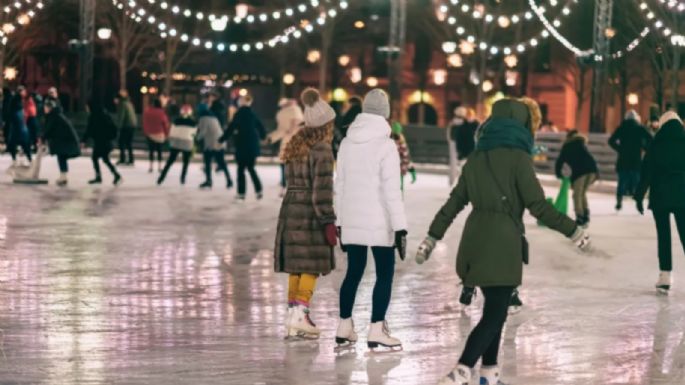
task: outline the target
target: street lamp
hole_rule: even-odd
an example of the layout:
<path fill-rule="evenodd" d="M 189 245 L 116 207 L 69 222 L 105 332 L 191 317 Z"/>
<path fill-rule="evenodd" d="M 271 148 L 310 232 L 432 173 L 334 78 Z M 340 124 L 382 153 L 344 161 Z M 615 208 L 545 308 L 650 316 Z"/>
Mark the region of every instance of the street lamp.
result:
<path fill-rule="evenodd" d="M 287 73 L 283 75 L 283 83 L 286 85 L 290 85 L 294 84 L 295 80 L 295 76 L 294 75 L 290 73 Z"/>
<path fill-rule="evenodd" d="M 99 39 L 104 40 L 108 40 L 111 38 L 112 34 L 112 30 L 109 28 L 104 27 L 97 30 L 97 35 Z"/>
<path fill-rule="evenodd" d="M 341 55 L 338 60 L 339 65 L 343 67 L 345 67 L 349 64 L 351 60 L 349 55 Z"/>
<path fill-rule="evenodd" d="M 369 87 L 373 88 L 378 86 L 378 79 L 375 77 L 369 77 L 368 79 L 367 77 L 367 82 L 366 82 Z"/>

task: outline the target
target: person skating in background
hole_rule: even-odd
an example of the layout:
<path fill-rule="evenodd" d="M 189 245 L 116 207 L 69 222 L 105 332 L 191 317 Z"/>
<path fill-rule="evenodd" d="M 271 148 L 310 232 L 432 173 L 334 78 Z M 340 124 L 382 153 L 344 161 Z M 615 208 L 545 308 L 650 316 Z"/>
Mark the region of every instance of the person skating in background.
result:
<path fill-rule="evenodd" d="M 212 163 L 215 162 L 220 170 L 225 174 L 226 180 L 226 185 L 228 189 L 233 188 L 233 183 L 225 159 L 224 146 L 220 139 L 224 133 L 220 125 L 218 118 L 211 112 L 206 104 L 203 103 L 198 106 L 198 120 L 196 140 L 202 144 L 203 152 L 204 171 L 206 179 L 204 183 L 200 185 L 201 189 L 211 189 L 213 184 L 212 177 Z"/>
<path fill-rule="evenodd" d="M 309 88 L 302 93 L 302 101 L 305 107 L 304 114 L 304 127 L 293 136 L 283 154 L 282 160 L 286 163 L 287 191 L 281 206 L 277 228 L 274 257 L 275 272 L 289 273 L 288 290 L 288 311 L 285 324 L 288 338 L 319 338 L 320 332 L 310 317 L 310 306 L 318 275 L 326 275 L 335 269 L 335 259 L 333 247 L 337 244 L 337 238 L 335 224 L 336 217 L 333 207 L 333 184 L 334 160 L 330 142 L 333 136 L 335 113 L 331 107 L 321 99 L 319 93 L 315 89 Z"/>
<path fill-rule="evenodd" d="M 34 152 L 36 149 L 40 127 L 38 120 L 38 110 L 35 101 L 24 85 L 17 87 L 17 92 L 21 95 L 24 112 L 24 118 L 28 130 L 30 147 Z"/>
<path fill-rule="evenodd" d="M 362 100 L 357 96 L 353 96 L 348 99 L 345 111 L 338 119 L 336 124 L 337 128 L 332 142 L 334 155 L 337 159 L 337 155 L 341 143 L 347 134 L 349 127 L 362 110 L 361 103 L 362 105 Z"/>
<path fill-rule="evenodd" d="M 660 128 L 659 124 L 660 118 L 660 109 L 658 105 L 654 104 L 650 106 L 649 111 L 650 116 L 649 119 L 648 128 L 652 136 L 655 136 L 659 129 Z"/>
<path fill-rule="evenodd" d="M 154 166 L 155 154 L 157 161 L 157 168 L 160 173 L 162 169 L 162 158 L 163 146 L 166 141 L 169 134 L 170 124 L 165 111 L 162 107 L 161 99 L 154 99 L 152 105 L 146 108 L 143 114 L 142 120 L 143 124 L 143 131 L 147 140 L 149 156 L 149 173 L 154 172 Z"/>
<path fill-rule="evenodd" d="M 7 145 L 8 151 L 11 155 L 13 162 L 12 168 L 19 165 L 17 159 L 17 147 L 21 148 L 29 163 L 32 161 L 32 155 L 30 145 L 30 139 L 28 129 L 25 122 L 22 96 L 16 91 L 12 96 L 9 105 L 7 117 L 8 117 L 6 125 L 9 124 Z"/>
<path fill-rule="evenodd" d="M 575 129 L 567 133 L 566 139 L 555 165 L 555 171 L 557 178 L 561 179 L 564 177 L 563 172 L 563 167 L 566 163 L 571 169 L 571 174 L 570 179 L 572 184 L 573 192 L 574 209 L 576 216 L 576 223 L 580 226 L 586 227 L 590 221 L 590 211 L 587 196 L 588 188 L 599 178 L 599 170 L 595 159 L 590 152 L 587 146 L 587 138 L 582 135 Z"/>
<path fill-rule="evenodd" d="M 464 164 L 469 155 L 475 150 L 475 134 L 478 127 L 478 122 L 469 117 L 469 112 L 467 108 L 463 107 L 460 107 L 455 110 L 455 118 L 451 127 L 451 139 L 455 142 L 457 157 L 457 171 L 459 175 Z"/>
<path fill-rule="evenodd" d="M 56 106 L 62 108 L 62 104 L 59 97 L 59 93 L 56 87 L 50 87 L 48 90 L 44 100 L 44 102 L 50 101 L 54 102 Z"/>
<path fill-rule="evenodd" d="M 43 139 L 48 145 L 51 154 L 57 157 L 60 175 L 56 182 L 57 186 L 66 186 L 68 182 L 68 160 L 77 157 L 81 155 L 79 138 L 71 122 L 63 114 L 61 108 L 57 106 L 55 102 L 49 101 L 44 104 L 44 109 L 46 121 Z"/>
<path fill-rule="evenodd" d="M 208 94 L 208 98 L 207 102 L 211 112 L 216 116 L 219 121 L 222 130 L 226 130 L 228 125 L 228 109 L 226 105 L 223 101 L 220 93 L 216 91 L 213 91 Z"/>
<path fill-rule="evenodd" d="M 391 132 L 391 137 L 395 143 L 400 157 L 401 183 L 401 189 L 404 190 L 404 179 L 408 172 L 411 176 L 411 183 L 414 184 L 417 179 L 417 174 L 414 166 L 411 160 L 411 156 L 407 141 L 403 133 L 403 127 L 399 122 L 395 121 L 391 126 L 392 134 Z"/>
<path fill-rule="evenodd" d="M 233 137 L 235 148 L 235 158 L 238 166 L 237 171 L 238 194 L 237 199 L 241 201 L 245 200 L 247 187 L 245 172 L 248 172 L 252 180 L 257 199 L 261 199 L 263 195 L 262 185 L 259 177 L 255 169 L 257 157 L 261 154 L 261 141 L 266 138 L 266 134 L 263 124 L 253 111 L 251 107 L 253 100 L 250 95 L 240 96 L 238 103 L 239 108 L 228 128 L 220 140 L 224 142 Z"/>
<path fill-rule="evenodd" d="M 134 165 L 133 146 L 133 141 L 135 129 L 138 121 L 133 105 L 126 90 L 121 90 L 115 101 L 117 107 L 115 121 L 119 134 L 119 138 L 118 142 L 120 153 L 120 158 L 117 164 L 128 165 Z"/>
<path fill-rule="evenodd" d="M 102 176 L 99 162 L 102 160 L 114 177 L 113 183 L 115 186 L 120 184 L 122 180 L 121 176 L 116 168 L 112 163 L 109 157 L 113 147 L 112 142 L 117 138 L 117 128 L 111 116 L 96 98 L 89 105 L 89 114 L 86 131 L 82 139 L 83 144 L 92 139 L 93 143 L 92 153 L 91 157 L 95 174 L 95 178 L 87 183 L 92 184 L 102 184 Z M 45 102 L 55 104 L 51 99 Z"/>
<path fill-rule="evenodd" d="M 652 138 L 646 128 L 641 125 L 640 121 L 640 117 L 635 110 L 628 110 L 624 120 L 611 136 L 609 140 L 609 145 L 618 153 L 618 157 L 616 165 L 616 170 L 618 174 L 618 183 L 616 195 L 617 200 L 615 208 L 618 211 L 622 209 L 622 205 L 623 197 L 633 195 L 639 181 L 643 150 L 646 150 Z"/>
<path fill-rule="evenodd" d="M 3 136 L 4 142 L 7 146 L 8 140 L 8 133 L 9 123 L 7 118 L 6 109 L 9 109 L 9 103 L 6 103 L 11 96 L 8 89 L 4 88 L 0 88 L 0 128 L 3 132 Z"/>
<path fill-rule="evenodd" d="M 671 272 L 672 268 L 671 213 L 673 214 L 682 246 L 685 247 L 685 129 L 679 116 L 674 111 L 668 111 L 660 119 L 660 127 L 646 154 L 642 166 L 640 182 L 634 196 L 638 211 L 644 215 L 643 199 L 649 190 L 649 207 L 653 213 L 657 231 L 659 267 L 660 271 L 656 287 L 660 293 L 668 293 L 672 284 Z"/>
<path fill-rule="evenodd" d="M 394 142 L 390 137 L 391 128 L 387 120 L 391 113 L 387 94 L 379 89 L 373 89 L 365 97 L 362 106 L 363 111 L 350 126 L 338 154 L 335 187 L 335 205 L 338 216 L 337 224 L 340 228 L 341 244 L 345 245 L 348 258 L 348 269 L 340 291 L 340 319 L 335 341 L 341 347 L 355 343 L 357 338 L 352 317 L 352 313 L 358 287 L 366 268 L 368 249 L 371 248 L 376 268 L 376 282 L 373 290 L 371 323 L 369 329 L 367 344 L 370 349 L 384 348 L 392 350 L 402 350 L 401 341 L 391 336 L 386 320 L 386 313 L 390 302 L 395 264 L 395 246 L 402 250 L 408 228 L 401 188 L 400 157 Z"/>
<path fill-rule="evenodd" d="M 197 122 L 192 118 L 193 112 L 192 107 L 187 104 L 181 107 L 180 112 L 180 116 L 175 119 L 171 127 L 169 137 L 169 142 L 170 148 L 169 157 L 157 181 L 157 185 L 161 185 L 165 179 L 168 172 L 180 153 L 182 156 L 182 170 L 180 178 L 180 182 L 183 186 L 185 184 L 188 167 L 191 160 L 195 137 L 197 130 Z"/>
<path fill-rule="evenodd" d="M 422 263 L 428 259 L 438 240 L 442 238 L 458 214 L 470 203 L 473 207 L 463 231 L 457 258 L 457 273 L 465 284 L 472 287 L 480 287 L 485 299 L 482 318 L 469 336 L 458 364 L 439 384 L 469 385 L 474 366 L 482 358 L 480 373 L 480 384 L 499 384 L 498 356 L 503 326 L 506 320 L 512 292 L 522 281 L 523 264 L 527 261 L 527 249 L 524 234 L 523 213 L 526 208 L 537 218 L 551 228 L 570 238 L 583 252 L 589 249 L 590 239 L 574 221 L 556 210 L 545 198 L 544 192 L 536 176 L 531 155 L 534 143 L 533 136 L 540 123 L 538 110 L 533 112 L 521 100 L 505 99 L 494 103 L 491 117 L 484 125 L 475 151 L 470 157 L 457 184 L 445 205 L 439 210 L 430 227 L 427 238 L 422 242 L 417 253 L 417 262 Z"/>
<path fill-rule="evenodd" d="M 280 141 L 279 159 L 283 159 L 287 145 L 295 134 L 302 128 L 304 121 L 304 117 L 303 112 L 295 100 L 291 99 L 284 99 L 279 102 L 280 109 L 276 116 L 277 129 L 267 136 L 267 143 L 276 143 Z M 280 183 L 282 188 L 281 196 L 285 195 L 286 183 L 285 163 L 281 163 L 281 179 Z"/>

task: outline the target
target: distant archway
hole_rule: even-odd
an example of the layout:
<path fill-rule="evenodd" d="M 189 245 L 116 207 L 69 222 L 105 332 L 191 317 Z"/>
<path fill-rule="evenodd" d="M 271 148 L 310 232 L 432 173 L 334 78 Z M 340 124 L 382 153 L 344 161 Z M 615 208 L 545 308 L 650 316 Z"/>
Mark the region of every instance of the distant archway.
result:
<path fill-rule="evenodd" d="M 431 105 L 427 103 L 414 103 L 409 106 L 408 115 L 408 119 L 410 124 L 415 124 L 438 125 L 438 115 L 436 109 Z M 423 109 L 423 121 L 421 121 L 421 109 Z"/>

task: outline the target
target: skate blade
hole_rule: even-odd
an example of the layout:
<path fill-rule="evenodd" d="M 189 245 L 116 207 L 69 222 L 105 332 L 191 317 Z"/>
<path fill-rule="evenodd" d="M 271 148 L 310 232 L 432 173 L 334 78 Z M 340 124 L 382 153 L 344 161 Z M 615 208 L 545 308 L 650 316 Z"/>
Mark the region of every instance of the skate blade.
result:
<path fill-rule="evenodd" d="M 515 315 L 520 313 L 522 309 L 521 307 L 517 306 L 509 306 L 508 310 L 508 314 L 511 315 Z"/>
<path fill-rule="evenodd" d="M 352 344 L 343 345 L 339 345 L 334 347 L 334 353 L 339 356 L 345 355 L 351 353 L 356 353 L 356 346 L 353 342 Z"/>
<path fill-rule="evenodd" d="M 657 292 L 657 295 L 662 296 L 669 296 L 670 290 L 671 289 L 667 288 L 658 287 L 656 288 Z"/>
<path fill-rule="evenodd" d="M 385 346 L 380 344 L 376 347 L 369 347 L 369 351 L 366 352 L 365 355 L 367 357 L 379 355 L 391 354 L 395 353 L 399 353 L 403 351 L 403 345 L 391 346 Z"/>

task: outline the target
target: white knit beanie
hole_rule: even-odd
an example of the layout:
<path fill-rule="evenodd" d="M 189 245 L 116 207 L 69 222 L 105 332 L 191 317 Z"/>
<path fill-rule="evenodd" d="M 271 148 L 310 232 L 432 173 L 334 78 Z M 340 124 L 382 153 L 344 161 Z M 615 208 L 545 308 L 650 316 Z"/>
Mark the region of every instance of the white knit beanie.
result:
<path fill-rule="evenodd" d="M 465 106 L 460 106 L 456 108 L 455 107 L 454 113 L 455 117 L 464 118 L 466 118 L 468 111 Z"/>
<path fill-rule="evenodd" d="M 313 88 L 307 88 L 302 92 L 301 99 L 304 106 L 304 121 L 306 127 L 321 127 L 333 121 L 336 116 L 335 112 L 331 106 L 322 99 L 318 91 Z"/>
<path fill-rule="evenodd" d="M 631 109 L 627 111 L 624 117 L 625 120 L 634 120 L 638 122 L 642 121 L 641 120 L 641 118 L 638 112 L 633 109 Z"/>
<path fill-rule="evenodd" d="M 677 113 L 673 111 L 666 111 L 660 118 L 658 124 L 659 128 L 660 128 L 669 121 L 672 120 L 676 120 L 680 122 L 682 125 L 682 121 L 681 119 Z"/>
<path fill-rule="evenodd" d="M 362 111 L 365 113 L 377 115 L 381 116 L 387 120 L 390 116 L 390 107 L 389 100 L 388 96 L 386 92 L 380 89 L 373 89 L 366 95 L 363 101 L 362 107 Z"/>

